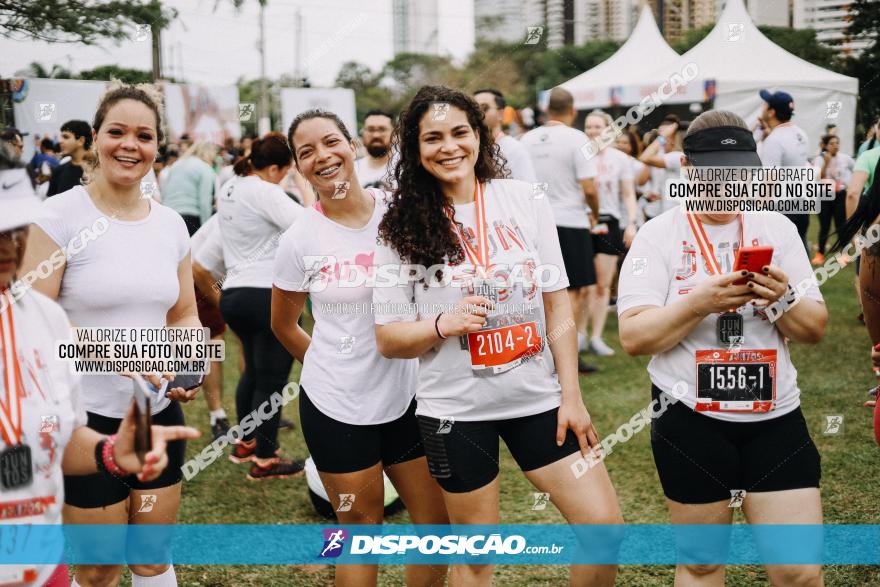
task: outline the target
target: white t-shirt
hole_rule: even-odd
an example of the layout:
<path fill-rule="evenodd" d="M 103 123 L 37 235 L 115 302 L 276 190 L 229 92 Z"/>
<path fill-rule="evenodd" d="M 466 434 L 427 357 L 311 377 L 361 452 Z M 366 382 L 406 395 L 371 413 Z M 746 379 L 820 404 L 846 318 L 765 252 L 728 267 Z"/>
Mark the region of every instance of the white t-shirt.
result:
<path fill-rule="evenodd" d="M 511 173 L 511 178 L 528 182 L 536 182 L 535 171 L 528 150 L 515 138 L 507 134 L 503 134 L 496 140 L 499 146 L 502 154 L 507 162 L 507 166 Z"/>
<path fill-rule="evenodd" d="M 577 228 L 590 228 L 589 210 L 583 190 L 579 181 L 596 177 L 595 163 L 584 155 L 582 149 L 588 142 L 586 135 L 580 131 L 562 124 L 554 124 L 541 126 L 525 134 L 520 140 L 530 154 L 538 183 L 548 183 L 547 197 L 557 226 Z"/>
<path fill-rule="evenodd" d="M 637 234 L 620 272 L 617 307 L 618 315 L 638 306 L 666 306 L 686 297 L 690 290 L 709 277 L 706 264 L 702 257 L 686 216 L 679 208 L 648 221 Z M 744 349 L 777 350 L 776 395 L 775 409 L 766 413 L 704 412 L 708 416 L 727 421 L 753 421 L 771 419 L 785 414 L 798 407 L 800 392 L 797 385 L 797 372 L 791 361 L 788 347 L 781 332 L 751 304 L 745 304 L 737 310 L 744 320 Z M 686 382 L 688 390 L 682 401 L 693 410 L 696 405 L 696 377 L 695 354 L 697 350 L 723 348 L 717 341 L 716 324 L 718 313 L 708 316 L 674 348 L 654 356 L 647 367 L 652 383 L 665 392 L 670 393 L 678 381 Z M 812 277 L 811 267 L 795 227 L 787 218 L 777 213 L 745 215 L 744 241 L 747 246 L 774 246 L 772 262 L 785 272 L 793 286 Z M 732 271 L 739 244 L 739 223 L 735 220 L 725 225 L 702 224 L 724 273 Z M 823 299 L 814 279 L 804 296 L 819 301 Z"/>
<path fill-rule="evenodd" d="M 659 194 L 661 199 L 647 203 L 644 210 L 646 215 L 653 218 L 671 209 L 679 206 L 679 202 L 668 197 L 667 179 L 678 179 L 680 176 L 682 151 L 672 151 L 668 153 L 661 153 L 665 164 L 665 168 L 652 167 L 650 179 L 648 183 L 650 187 L 646 191 L 650 193 Z"/>
<path fill-rule="evenodd" d="M 222 289 L 244 287 L 271 288 L 273 262 L 279 239 L 303 212 L 303 208 L 295 202 L 277 185 L 266 181 L 255 175 L 243 177 L 236 176 L 221 187 L 218 199 L 218 213 L 223 249 L 224 264 L 228 270 Z"/>
<path fill-rule="evenodd" d="M 621 181 L 633 180 L 633 170 L 629 156 L 613 147 L 607 147 L 594 156 L 596 166 L 597 176 L 595 180 L 600 200 L 599 215 L 611 215 L 620 221 L 624 208 L 621 204 Z"/>
<path fill-rule="evenodd" d="M 808 143 L 806 134 L 802 129 L 791 123 L 785 123 L 777 126 L 763 142 L 760 152 L 760 158 L 765 167 L 783 166 L 802 167 L 808 164 L 807 147 Z"/>
<path fill-rule="evenodd" d="M 846 188 L 852 175 L 855 162 L 851 156 L 838 152 L 838 154 L 829 161 L 826 170 L 826 179 L 834 180 L 835 186 L 835 191 L 840 191 Z M 822 155 L 818 155 L 813 159 L 812 164 L 816 169 L 816 178 L 820 177 L 821 171 L 824 164 L 824 159 Z"/>
<path fill-rule="evenodd" d="M 24 395 L 21 401 L 22 442 L 30 447 L 32 462 L 32 481 L 30 485 L 12 490 L 4 488 L 0 494 L 0 524 L 28 524 L 51 525 L 62 523 L 61 513 L 64 502 L 64 485 L 61 465 L 64 451 L 74 429 L 86 425 L 87 417 L 81 402 L 80 378 L 69 369 L 67 363 L 55 359 L 55 342 L 70 337 L 70 323 L 59 305 L 30 288 L 12 307 L 16 348 Z M 39 575 L 33 585 L 43 585 L 55 570 L 56 565 L 0 565 L 0 576 L 7 577 L 27 569 L 36 569 Z M 0 359 L 0 391 L 5 399 L 5 362 Z M 62 561 L 64 553 L 59 549 L 54 560 Z M 0 451 L 5 450 L 6 444 L 0 435 Z"/>
<path fill-rule="evenodd" d="M 478 377 L 472 374 L 469 351 L 462 349 L 459 337 L 448 337 L 419 358 L 418 399 L 417 414 L 439 418 L 450 417 L 464 421 L 500 420 L 537 414 L 560 406 L 561 392 L 548 344 L 544 351 L 515 369 L 491 377 Z M 565 289 L 568 284 L 551 209 L 545 198 L 533 198 L 531 184 L 514 180 L 492 180 L 486 185 L 484 199 L 489 243 L 490 273 L 500 280 L 516 271 L 518 280 L 525 286 L 513 288 L 506 301 L 499 296 L 499 302 L 526 307 L 529 320 L 545 325 L 542 293 Z M 452 281 L 446 286 L 433 285 L 425 289 L 423 283 L 412 282 L 395 287 L 376 287 L 373 291 L 377 325 L 435 317 L 435 305 L 451 307 L 465 296 L 476 271 L 467 258 L 464 262 L 452 268 Z M 472 239 L 476 220 L 475 204 L 455 205 L 455 220 L 462 223 Z M 376 266 L 406 264 L 395 251 L 387 244 L 377 247 Z M 548 266 L 553 270 L 537 275 L 533 269 Z M 404 309 L 405 304 L 416 303 L 416 308 Z"/>
<path fill-rule="evenodd" d="M 107 231 L 91 241 L 75 255 L 68 257 L 60 289 L 58 301 L 75 327 L 145 327 L 154 328 L 166 326 L 167 313 L 176 303 L 180 297 L 179 266 L 190 252 L 189 236 L 182 218 L 173 210 L 150 199 L 150 212 L 145 219 L 134 221 L 124 221 L 106 217 L 95 205 L 83 186 L 77 186 L 67 191 L 48 199 L 43 203 L 45 214 L 35 222 L 58 245 L 64 247 L 85 229 L 93 231 L 105 221 L 108 225 Z M 133 384 L 130 378 L 114 375 L 87 375 L 82 377 L 83 403 L 88 411 L 112 418 L 124 418 L 132 396 Z M 170 400 L 158 393 L 153 399 L 152 413 L 157 413 L 169 405 Z"/>
<path fill-rule="evenodd" d="M 372 289 L 365 280 L 375 272 L 374 261 L 379 223 L 386 209 L 385 192 L 370 190 L 376 199 L 372 217 L 364 227 L 357 229 L 344 226 L 329 219 L 313 207 L 306 209 L 297 223 L 287 230 L 280 241 L 274 264 L 274 286 L 289 291 L 309 291 L 315 322 L 311 343 L 305 354 L 300 382 L 311 400 L 323 413 L 336 420 L 355 425 L 379 424 L 395 420 L 406 412 L 415 394 L 417 379 L 417 360 L 386 359 L 377 350 L 373 315 L 370 307 L 373 297 Z"/>
<path fill-rule="evenodd" d="M 223 258 L 223 245 L 219 222 L 219 215 L 215 214 L 191 236 L 191 244 L 193 261 L 198 263 L 212 274 L 214 278 L 221 279 L 225 273 L 226 269 Z"/>
<path fill-rule="evenodd" d="M 385 166 L 377 167 L 373 167 L 369 155 L 355 160 L 355 172 L 362 187 L 371 187 L 375 188 L 379 186 L 383 189 L 393 189 L 395 182 L 392 175 L 394 167 L 396 163 L 395 157 L 391 156 Z"/>

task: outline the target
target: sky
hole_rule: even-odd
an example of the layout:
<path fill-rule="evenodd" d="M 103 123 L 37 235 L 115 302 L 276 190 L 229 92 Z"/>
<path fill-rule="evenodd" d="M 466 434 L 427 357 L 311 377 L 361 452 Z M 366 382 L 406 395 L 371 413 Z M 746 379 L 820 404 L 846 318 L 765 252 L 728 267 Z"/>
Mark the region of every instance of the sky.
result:
<path fill-rule="evenodd" d="M 331 87 L 341 65 L 347 61 L 359 61 L 375 71 L 393 57 L 391 0 L 268 0 L 266 11 L 266 76 L 272 78 L 294 73 L 296 41 L 295 13 L 300 8 L 303 24 L 302 60 L 314 87 Z M 260 65 L 258 47 L 259 31 L 258 4 L 256 0 L 247 0 L 237 14 L 229 0 L 165 0 L 164 4 L 179 10 L 179 17 L 162 35 L 165 74 L 206 85 L 225 85 L 234 83 L 241 76 L 251 80 L 259 77 Z M 132 40 L 115 45 L 111 42 L 91 47 L 78 44 L 12 40 L 0 37 L 0 77 L 11 77 L 35 60 L 50 69 L 53 64 L 67 67 L 70 62 L 75 72 L 110 64 L 147 70 L 151 68 L 151 51 L 149 39 L 140 42 Z M 440 37 L 441 49 L 459 60 L 464 57 L 473 40 L 473 0 L 441 0 Z M 410 0 L 416 8 L 422 0 Z"/>

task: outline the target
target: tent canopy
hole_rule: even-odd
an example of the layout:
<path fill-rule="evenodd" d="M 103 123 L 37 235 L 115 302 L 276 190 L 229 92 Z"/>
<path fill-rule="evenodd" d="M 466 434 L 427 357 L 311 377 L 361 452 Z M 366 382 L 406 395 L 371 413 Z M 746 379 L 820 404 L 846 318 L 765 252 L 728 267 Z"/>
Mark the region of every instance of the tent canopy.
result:
<path fill-rule="evenodd" d="M 658 28 L 650 8 L 645 6 L 631 35 L 624 45 L 610 57 L 593 68 L 560 85 L 574 95 L 575 108 L 581 110 L 589 108 L 606 107 L 612 104 L 611 89 L 614 87 L 638 83 L 645 79 L 645 74 L 654 73 L 659 66 L 668 64 L 677 60 L 679 56 L 665 41 Z"/>
<path fill-rule="evenodd" d="M 657 67 L 643 79 L 642 85 L 657 87 L 673 73 L 681 72 L 685 65 L 692 63 L 698 67 L 698 77 L 687 84 L 701 86 L 708 80 L 715 80 L 717 96 L 713 107 L 734 111 L 751 123 L 756 119 L 764 104 L 758 95 L 759 89 L 784 90 L 793 96 L 795 104 L 794 123 L 805 130 L 818 152 L 818 140 L 828 123 L 837 123 L 842 147 L 845 151 L 853 146 L 858 79 L 827 70 L 808 62 L 778 46 L 762 34 L 754 24 L 742 0 L 728 0 L 726 7 L 712 31 L 700 43 L 674 61 Z"/>

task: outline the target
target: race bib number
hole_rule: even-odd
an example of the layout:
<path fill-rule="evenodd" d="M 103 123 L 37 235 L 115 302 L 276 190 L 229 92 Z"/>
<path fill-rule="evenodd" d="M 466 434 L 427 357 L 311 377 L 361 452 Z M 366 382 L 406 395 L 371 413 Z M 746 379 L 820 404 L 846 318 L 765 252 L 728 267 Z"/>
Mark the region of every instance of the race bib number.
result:
<path fill-rule="evenodd" d="M 525 322 L 523 323 L 483 330 L 467 334 L 467 339 L 471 360 L 471 367 L 475 375 L 484 376 L 497 375 L 514 369 L 542 351 L 543 347 L 543 338 L 540 334 L 537 322 Z"/>
<path fill-rule="evenodd" d="M 741 412 L 763 413 L 773 410 L 776 397 L 776 370 L 777 350 L 730 350 L 720 349 L 718 350 L 700 350 L 696 351 L 697 395 L 696 411 Z"/>

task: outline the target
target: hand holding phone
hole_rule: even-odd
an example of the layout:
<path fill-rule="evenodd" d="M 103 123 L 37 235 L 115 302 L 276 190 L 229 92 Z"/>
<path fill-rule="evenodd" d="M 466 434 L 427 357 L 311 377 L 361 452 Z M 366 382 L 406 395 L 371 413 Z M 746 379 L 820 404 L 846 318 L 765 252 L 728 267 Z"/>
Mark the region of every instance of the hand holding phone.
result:
<path fill-rule="evenodd" d="M 145 461 L 147 453 L 152 449 L 152 436 L 151 393 L 148 388 L 145 380 L 138 374 L 132 374 L 134 392 L 134 417 L 135 421 L 134 444 L 134 451 L 142 465 Z"/>
<path fill-rule="evenodd" d="M 745 270 L 756 274 L 761 274 L 763 267 L 771 264 L 773 252 L 773 246 L 758 246 L 754 247 L 742 247 L 738 250 L 734 268 L 734 272 Z M 749 280 L 746 276 L 733 282 L 733 285 L 745 285 Z"/>

